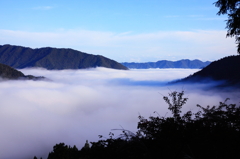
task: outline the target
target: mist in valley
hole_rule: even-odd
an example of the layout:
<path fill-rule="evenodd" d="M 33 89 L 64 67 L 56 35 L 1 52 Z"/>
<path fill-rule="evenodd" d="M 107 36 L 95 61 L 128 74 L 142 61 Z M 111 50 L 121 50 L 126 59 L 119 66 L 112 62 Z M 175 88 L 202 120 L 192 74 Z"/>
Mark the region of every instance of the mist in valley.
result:
<path fill-rule="evenodd" d="M 198 69 L 157 69 L 135 70 L 116 70 L 104 68 L 98 68 L 79 70 L 48 70 L 37 68 L 33 69 L 20 69 L 26 75 L 30 74 L 36 76 L 45 76 L 48 80 L 38 81 L 6 81 L 2 80 L 0 83 L 0 98 L 1 102 L 0 109 L 0 123 L 1 127 L 0 140 L 0 158 L 8 159 L 17 158 L 21 159 L 32 158 L 35 156 L 46 158 L 54 145 L 61 142 L 71 146 L 75 145 L 80 149 L 83 147 L 86 140 L 93 141 L 98 141 L 98 134 L 107 137 L 110 131 L 114 132 L 116 137 L 122 131 L 112 131 L 112 129 L 120 129 L 124 128 L 133 132 L 137 131 L 138 116 L 141 115 L 147 118 L 151 115 L 171 116 L 171 112 L 167 109 L 168 105 L 164 102 L 163 97 L 168 95 L 171 91 L 185 91 L 185 97 L 189 98 L 187 104 L 183 106 L 183 112 L 190 111 L 198 111 L 197 104 L 204 106 L 211 105 L 216 105 L 227 98 L 231 98 L 230 103 L 238 103 L 240 100 L 240 96 L 237 92 L 231 91 L 231 92 L 204 90 L 199 89 L 203 85 L 179 85 L 175 86 L 165 85 L 170 81 L 183 78 L 198 71 Z"/>

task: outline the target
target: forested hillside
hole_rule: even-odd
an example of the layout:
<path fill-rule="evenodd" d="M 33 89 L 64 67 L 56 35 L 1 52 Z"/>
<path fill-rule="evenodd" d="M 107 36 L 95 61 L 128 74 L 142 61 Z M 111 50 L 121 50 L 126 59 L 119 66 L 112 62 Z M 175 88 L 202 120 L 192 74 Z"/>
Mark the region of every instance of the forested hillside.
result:
<path fill-rule="evenodd" d="M 107 58 L 100 55 L 94 55 L 81 52 L 76 50 L 70 49 L 62 49 L 47 47 L 46 48 L 32 49 L 27 47 L 7 45 L 0 46 L 0 63 L 8 65 L 14 68 L 40 67 L 52 70 L 53 69 L 59 70 L 66 69 L 80 69 L 98 67 L 102 67 L 127 70 L 127 68 L 119 63 L 113 60 Z"/>
<path fill-rule="evenodd" d="M 127 67 L 131 69 L 141 69 L 158 68 L 184 68 L 197 69 L 205 67 L 211 63 L 210 61 L 203 62 L 199 60 L 191 60 L 185 59 L 183 60 L 175 61 L 171 61 L 163 60 L 155 62 L 137 63 L 133 62 L 129 63 L 127 62 L 123 62 L 122 64 Z"/>
<path fill-rule="evenodd" d="M 30 79 L 35 80 L 44 79 L 44 77 L 37 77 L 30 75 L 24 75 L 22 72 L 10 67 L 11 66 L 3 65 L 5 64 L 0 64 L 0 78 L 5 80 L 9 80 L 10 78 L 10 80 L 23 79 Z"/>
<path fill-rule="evenodd" d="M 215 61 L 210 64 L 206 67 L 190 76 L 178 81 L 177 83 L 185 82 L 192 83 L 198 83 L 205 82 L 209 80 L 209 82 L 216 81 L 224 81 L 224 86 L 239 86 L 240 84 L 240 73 L 239 75 L 240 69 L 240 55 L 236 55 L 238 56 L 231 56 L 225 57 L 221 59 Z"/>

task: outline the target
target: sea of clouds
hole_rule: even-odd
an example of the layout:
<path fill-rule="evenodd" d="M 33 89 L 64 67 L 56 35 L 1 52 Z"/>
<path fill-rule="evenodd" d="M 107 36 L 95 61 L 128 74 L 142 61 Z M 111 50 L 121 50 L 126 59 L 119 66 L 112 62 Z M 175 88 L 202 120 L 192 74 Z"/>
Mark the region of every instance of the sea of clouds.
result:
<path fill-rule="evenodd" d="M 45 159 L 55 144 L 62 142 L 71 146 L 75 145 L 80 149 L 83 147 L 86 140 L 95 141 L 99 140 L 98 135 L 102 135 L 108 138 L 108 133 L 111 131 L 117 135 L 122 131 L 112 131 L 112 129 L 126 129 L 135 132 L 137 129 L 138 116 L 141 115 L 147 118 L 156 111 L 161 116 L 170 116 L 171 112 L 167 109 L 168 105 L 164 102 L 163 97 L 168 95 L 171 91 L 185 91 L 185 97 L 189 98 L 187 104 L 183 106 L 183 113 L 189 110 L 194 111 L 198 111 L 196 104 L 204 106 L 211 105 L 218 105 L 219 101 L 224 101 L 227 97 L 231 98 L 231 102 L 239 102 L 239 97 L 238 93 L 230 92 L 218 92 L 207 90 L 200 90 L 199 86 L 193 85 L 164 86 L 170 81 L 183 78 L 198 71 L 198 69 L 157 69 L 135 70 L 116 70 L 104 68 L 99 68 L 79 70 L 48 70 L 34 68 L 36 69 L 24 69 L 20 70 L 26 75 L 30 74 L 36 76 L 45 76 L 48 80 L 38 81 L 1 81 L 0 84 L 0 142 L 0 159 L 11 159 L 16 158 L 20 159 L 33 158 L 33 156 L 42 157 Z"/>

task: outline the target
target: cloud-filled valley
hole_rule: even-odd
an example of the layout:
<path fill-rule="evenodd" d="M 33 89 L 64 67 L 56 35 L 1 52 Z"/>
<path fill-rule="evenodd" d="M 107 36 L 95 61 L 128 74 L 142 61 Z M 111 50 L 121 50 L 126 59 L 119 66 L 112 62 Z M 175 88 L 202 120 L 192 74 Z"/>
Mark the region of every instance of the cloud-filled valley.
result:
<path fill-rule="evenodd" d="M 39 81 L 0 81 L 0 98 L 1 102 L 0 109 L 0 123 L 1 127 L 0 140 L 0 158 L 8 159 L 15 158 L 33 158 L 34 155 L 46 158 L 49 152 L 56 143 L 63 142 L 68 145 L 76 145 L 80 150 L 86 140 L 93 141 L 98 141 L 98 135 L 102 135 L 108 137 L 108 133 L 113 129 L 119 129 L 123 128 L 135 132 L 136 130 L 139 114 L 147 118 L 151 115 L 156 115 L 152 112 L 157 111 L 160 116 L 171 115 L 162 97 L 172 91 L 179 91 L 184 90 L 186 95 L 189 99 L 187 103 L 183 108 L 183 112 L 190 110 L 194 111 L 198 110 L 196 103 L 203 106 L 212 105 L 217 105 L 220 101 L 224 101 L 227 97 L 231 98 L 231 102 L 239 102 L 239 97 L 237 93 L 230 93 L 207 91 L 194 89 L 196 86 L 164 86 L 162 85 L 172 80 L 185 77 L 199 70 L 197 69 L 163 69 L 129 70 L 127 71 L 102 68 L 94 68 L 96 69 L 51 71 L 43 69 L 25 69 L 19 70 L 26 74 L 30 74 L 36 76 L 45 76 L 49 80 Z"/>

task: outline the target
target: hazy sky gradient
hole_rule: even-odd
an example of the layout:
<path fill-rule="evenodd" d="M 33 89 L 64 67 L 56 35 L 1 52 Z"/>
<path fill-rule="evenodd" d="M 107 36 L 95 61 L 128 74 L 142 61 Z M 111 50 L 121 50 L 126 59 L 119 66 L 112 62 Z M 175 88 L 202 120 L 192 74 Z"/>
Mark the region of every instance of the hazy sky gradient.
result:
<path fill-rule="evenodd" d="M 216 1 L 202 0 L 171 0 L 167 1 L 151 0 L 102 0 L 78 1 L 54 0 L 50 1 L 44 0 L 39 1 L 23 0 L 9 0 L 7 1 L 0 1 L 0 45 L 6 44 L 19 45 L 35 48 L 44 47 L 71 48 L 92 54 L 99 54 L 115 60 L 119 62 L 142 62 L 164 60 L 199 59 L 204 61 L 208 60 L 212 61 L 229 55 L 236 54 L 236 48 L 234 39 L 226 38 L 226 33 L 225 24 L 226 16 L 217 16 L 218 9 L 212 4 Z"/>

